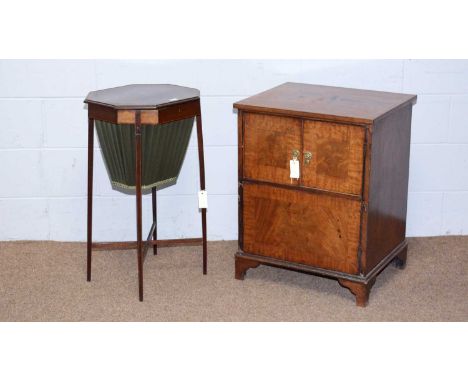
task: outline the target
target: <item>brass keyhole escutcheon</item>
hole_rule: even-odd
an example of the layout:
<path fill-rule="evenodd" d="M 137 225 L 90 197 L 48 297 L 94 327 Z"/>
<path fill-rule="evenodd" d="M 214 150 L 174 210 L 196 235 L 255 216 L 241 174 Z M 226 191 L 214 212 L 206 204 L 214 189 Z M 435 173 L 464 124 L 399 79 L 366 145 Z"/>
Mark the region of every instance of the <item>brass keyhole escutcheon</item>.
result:
<path fill-rule="evenodd" d="M 312 153 L 310 152 L 304 152 L 304 164 L 306 165 L 310 164 L 310 162 L 312 158 Z"/>
<path fill-rule="evenodd" d="M 299 150 L 295 149 L 293 150 L 292 151 L 292 158 L 293 160 L 297 160 L 299 156 L 300 152 L 299 154 Z"/>

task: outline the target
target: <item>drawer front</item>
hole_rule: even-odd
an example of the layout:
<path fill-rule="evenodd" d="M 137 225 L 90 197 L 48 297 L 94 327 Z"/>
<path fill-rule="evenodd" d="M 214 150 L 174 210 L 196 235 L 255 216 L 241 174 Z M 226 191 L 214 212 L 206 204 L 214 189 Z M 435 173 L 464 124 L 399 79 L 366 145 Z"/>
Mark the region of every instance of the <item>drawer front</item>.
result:
<path fill-rule="evenodd" d="M 243 203 L 242 207 L 243 229 L 243 248 L 245 252 L 347 273 L 358 274 L 358 250 L 360 223 L 360 202 L 351 199 L 263 185 L 246 183 L 243 187 Z"/>
<path fill-rule="evenodd" d="M 260 114 L 244 113 L 244 177 L 249 178 L 283 184 L 298 184 L 298 181 L 290 178 L 290 162 L 293 150 L 301 151 L 301 136 L 302 120 L 294 118 L 280 117 Z"/>
<path fill-rule="evenodd" d="M 360 195 L 362 187 L 363 165 L 365 128 L 359 126 L 347 125 L 326 122 L 306 120 L 304 124 L 304 155 L 302 163 L 302 185 L 336 192 Z M 308 152 L 312 156 L 308 161 L 305 156 Z"/>

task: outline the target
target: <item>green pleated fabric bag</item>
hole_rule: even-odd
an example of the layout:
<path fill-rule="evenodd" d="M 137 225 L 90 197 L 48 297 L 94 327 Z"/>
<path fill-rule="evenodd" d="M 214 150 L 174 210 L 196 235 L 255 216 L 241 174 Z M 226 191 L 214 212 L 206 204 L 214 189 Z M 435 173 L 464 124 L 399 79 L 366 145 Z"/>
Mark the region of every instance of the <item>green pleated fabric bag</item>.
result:
<path fill-rule="evenodd" d="M 142 189 L 144 190 L 176 182 L 187 150 L 194 122 L 194 117 L 159 125 L 142 125 Z M 135 189 L 135 125 L 129 124 L 118 125 L 107 122 L 96 120 L 96 129 L 105 163 L 113 186 L 126 189 Z"/>

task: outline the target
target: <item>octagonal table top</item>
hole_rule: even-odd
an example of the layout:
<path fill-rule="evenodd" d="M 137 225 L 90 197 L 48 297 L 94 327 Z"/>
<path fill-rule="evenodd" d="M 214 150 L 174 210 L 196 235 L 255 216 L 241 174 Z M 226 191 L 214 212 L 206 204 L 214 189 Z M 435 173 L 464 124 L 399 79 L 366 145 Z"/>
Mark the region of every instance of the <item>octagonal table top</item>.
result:
<path fill-rule="evenodd" d="M 117 109 L 156 109 L 162 106 L 181 103 L 188 101 L 197 99 L 201 96 L 198 89 L 168 84 L 133 84 L 131 85 L 122 86 L 89 92 L 84 102 L 87 103 L 103 105 Z"/>

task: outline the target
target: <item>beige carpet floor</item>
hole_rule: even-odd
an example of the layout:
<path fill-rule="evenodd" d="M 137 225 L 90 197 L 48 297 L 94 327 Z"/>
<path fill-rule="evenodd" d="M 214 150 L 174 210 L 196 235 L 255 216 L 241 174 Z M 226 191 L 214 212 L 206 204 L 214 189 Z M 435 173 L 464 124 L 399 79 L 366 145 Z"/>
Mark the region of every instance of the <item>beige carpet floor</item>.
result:
<path fill-rule="evenodd" d="M 80 243 L 40 242 L 0 242 L 0 321 L 468 321 L 468 236 L 460 237 L 410 238 L 406 270 L 399 270 L 390 265 L 379 276 L 372 290 L 368 308 L 356 308 L 352 294 L 333 280 L 265 266 L 249 270 L 244 281 L 234 280 L 234 254 L 238 242 L 209 242 L 209 275 L 203 276 L 201 272 L 201 247 L 162 248 L 156 257 L 149 252 L 144 266 L 145 276 L 145 302 L 139 302 L 137 296 L 136 256 L 134 251 L 95 252 L 93 260 L 93 282 L 85 282 L 85 245 Z"/>

